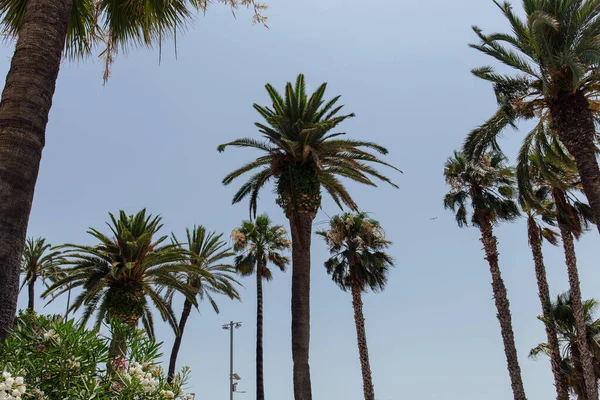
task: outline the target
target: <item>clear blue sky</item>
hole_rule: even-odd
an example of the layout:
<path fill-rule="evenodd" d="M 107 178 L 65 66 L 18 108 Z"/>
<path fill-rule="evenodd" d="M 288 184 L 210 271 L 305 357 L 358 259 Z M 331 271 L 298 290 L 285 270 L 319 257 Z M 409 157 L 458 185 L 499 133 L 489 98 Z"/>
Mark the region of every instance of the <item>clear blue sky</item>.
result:
<path fill-rule="evenodd" d="M 393 176 L 401 189 L 350 186 L 360 205 L 379 219 L 394 243 L 391 251 L 397 262 L 385 293 L 365 296 L 365 315 L 377 399 L 506 400 L 511 394 L 487 267 L 476 230 L 456 228 L 452 214 L 442 209 L 442 197 L 446 189 L 442 175 L 444 159 L 460 145 L 465 134 L 492 113 L 496 104 L 489 86 L 469 75 L 470 68 L 491 62 L 466 46 L 476 38 L 469 27 L 476 23 L 488 31 L 508 28 L 491 0 L 426 1 L 359 0 L 270 0 L 269 29 L 251 25 L 249 12 L 239 11 L 236 20 L 224 6 L 215 6 L 178 39 L 178 61 L 169 45 L 164 47 L 160 66 L 156 50 L 133 51 L 117 58 L 109 84 L 102 86 L 102 63 L 98 60 L 63 65 L 57 87 L 29 229 L 30 235 L 47 237 L 51 243 L 93 243 L 85 232 L 88 226 L 103 228 L 109 211 L 134 213 L 143 207 L 164 217 L 164 232 L 181 233 L 196 223 L 226 234 L 248 215 L 246 205 L 229 205 L 236 187 L 221 187 L 222 176 L 254 155 L 238 149 L 217 154 L 216 145 L 237 137 L 258 135 L 252 123 L 258 119 L 251 105 L 268 101 L 263 86 L 267 81 L 279 87 L 302 71 L 312 89 L 324 81 L 329 82 L 328 97 L 342 93 L 342 102 L 358 116 L 343 126 L 351 137 L 370 139 L 391 148 L 389 160 L 405 171 Z M 241 303 L 220 299 L 221 315 L 215 315 L 206 304 L 193 314 L 184 338 L 180 361 L 193 367 L 193 389 L 200 400 L 226 399 L 228 388 L 228 335 L 220 326 L 232 319 L 245 323 L 236 333 L 236 372 L 241 376 L 239 400 L 254 398 L 255 282 L 248 278 Z M 332 283 L 321 266 L 327 255 L 324 244 L 315 237 L 313 253 L 311 365 L 314 399 L 362 399 L 361 379 L 350 298 Z M 551 399 L 554 392 L 548 361 L 527 359 L 529 349 L 545 338 L 542 324 L 536 318 L 540 310 L 524 221 L 497 229 L 501 266 L 508 289 L 525 388 L 531 400 Z M 293 399 L 290 339 L 290 274 L 276 273 L 273 281 L 265 286 L 265 382 L 268 399 Z M 598 233 L 590 232 L 577 246 L 584 297 L 596 297 L 600 274 L 597 268 Z M 545 250 L 551 290 L 556 294 L 569 286 L 560 249 Z M 260 208 L 280 224 L 288 224 L 269 190 L 263 194 Z M 173 335 L 167 325 L 157 322 L 158 337 L 165 341 L 164 352 L 169 353 Z M 513 159 L 521 134 L 509 131 L 504 146 Z M 316 219 L 317 227 L 337 210 L 328 199 Z M 0 71 L 4 77 L 13 48 L 8 44 L 2 47 Z M 63 312 L 62 300 L 45 311 Z"/>

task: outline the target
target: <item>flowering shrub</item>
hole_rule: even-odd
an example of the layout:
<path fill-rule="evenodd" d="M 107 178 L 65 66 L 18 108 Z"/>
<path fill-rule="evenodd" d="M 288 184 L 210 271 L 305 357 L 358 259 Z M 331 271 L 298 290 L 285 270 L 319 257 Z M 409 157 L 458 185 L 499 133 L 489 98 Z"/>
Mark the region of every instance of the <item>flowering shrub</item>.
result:
<path fill-rule="evenodd" d="M 60 400 L 64 399 L 137 400 L 189 399 L 193 398 L 183 392 L 183 388 L 189 378 L 190 370 L 186 367 L 177 375 L 171 384 L 168 383 L 163 368 L 155 362 L 160 356 L 160 345 L 150 340 L 142 330 L 133 330 L 113 323 L 116 329 L 127 331 L 127 356 L 109 360 L 110 339 L 105 337 L 96 330 L 88 330 L 79 326 L 72 320 L 66 322 L 59 316 L 45 316 L 27 312 L 19 315 L 12 333 L 6 341 L 0 344 L 0 372 L 5 371 L 0 382 L 0 400 L 19 399 L 35 399 Z"/>

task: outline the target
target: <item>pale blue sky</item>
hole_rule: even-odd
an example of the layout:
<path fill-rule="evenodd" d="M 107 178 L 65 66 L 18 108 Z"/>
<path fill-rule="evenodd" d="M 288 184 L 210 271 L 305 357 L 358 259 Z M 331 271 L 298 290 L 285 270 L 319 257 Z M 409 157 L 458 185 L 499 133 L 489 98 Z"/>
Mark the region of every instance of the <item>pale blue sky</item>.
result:
<path fill-rule="evenodd" d="M 391 251 L 397 262 L 385 293 L 365 296 L 365 316 L 377 399 L 505 400 L 511 396 L 488 270 L 476 229 L 457 229 L 450 212 L 442 210 L 442 197 L 446 190 L 441 171 L 446 157 L 461 144 L 465 133 L 492 113 L 496 104 L 489 86 L 469 75 L 470 68 L 491 62 L 466 46 L 476 38 L 469 27 L 476 23 L 488 31 L 507 29 L 492 0 L 429 1 L 271 0 L 268 13 L 270 30 L 249 24 L 250 14 L 240 10 L 235 20 L 228 9 L 216 5 L 178 38 L 178 61 L 173 57 L 172 46 L 163 47 L 163 62 L 159 66 L 157 51 L 139 50 L 118 58 L 108 85 L 102 86 L 102 61 L 63 65 L 57 86 L 30 224 L 30 235 L 47 237 L 54 245 L 66 242 L 91 243 L 85 229 L 90 226 L 103 229 L 109 211 L 135 212 L 143 207 L 164 217 L 164 233 L 179 233 L 197 223 L 226 234 L 248 215 L 246 205 L 229 206 L 236 187 L 223 188 L 221 177 L 255 154 L 233 149 L 218 155 L 216 145 L 237 137 L 258 135 L 252 123 L 258 119 L 251 105 L 268 101 L 263 87 L 268 81 L 279 88 L 302 71 L 313 90 L 323 81 L 329 82 L 328 97 L 342 93 L 342 103 L 358 117 L 342 125 L 351 137 L 370 139 L 390 148 L 389 160 L 405 171 L 403 175 L 390 173 L 401 189 L 350 187 L 361 207 L 379 219 L 394 243 Z M 311 364 L 314 399 L 362 399 L 361 381 L 350 295 L 339 290 L 324 272 L 325 246 L 316 238 L 313 247 Z M 242 303 L 220 299 L 221 314 L 217 316 L 204 304 L 201 315 L 194 312 L 184 337 L 180 363 L 193 367 L 193 389 L 200 400 L 227 399 L 228 381 L 228 335 L 220 326 L 232 319 L 245 323 L 236 333 L 236 371 L 241 377 L 239 399 L 254 399 L 255 282 L 247 278 Z M 497 229 L 501 266 L 508 289 L 525 388 L 530 400 L 550 399 L 554 392 L 548 361 L 527 359 L 529 349 L 544 339 L 532 262 L 523 221 Z M 273 281 L 265 286 L 265 385 L 268 399 L 293 399 L 290 341 L 290 273 L 276 273 Z M 590 232 L 577 246 L 584 297 L 597 296 L 597 232 Z M 568 288 L 562 255 L 559 249 L 547 249 L 546 256 L 551 291 L 557 293 Z M 277 223 L 288 224 L 269 190 L 264 191 L 259 212 L 267 211 Z M 165 323 L 157 323 L 158 338 L 165 341 L 164 352 L 169 353 L 173 334 Z M 316 220 L 316 228 L 337 211 L 328 198 Z M 512 158 L 521 134 L 509 132 L 505 147 Z M 5 76 L 12 47 L 2 46 L 0 72 Z M 63 300 L 45 311 L 63 312 Z"/>

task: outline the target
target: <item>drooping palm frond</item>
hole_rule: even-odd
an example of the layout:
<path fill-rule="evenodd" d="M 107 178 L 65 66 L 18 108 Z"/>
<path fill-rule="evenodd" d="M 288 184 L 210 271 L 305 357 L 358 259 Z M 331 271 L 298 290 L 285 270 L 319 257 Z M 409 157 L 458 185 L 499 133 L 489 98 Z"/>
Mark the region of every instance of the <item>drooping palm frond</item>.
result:
<path fill-rule="evenodd" d="M 342 122 L 355 116 L 351 114 L 340 114 L 343 106 L 338 106 L 339 95 L 328 101 L 323 100 L 327 84 L 321 84 L 311 96 L 306 93 L 304 76 L 300 74 L 297 78 L 295 84 L 288 82 L 283 96 L 277 92 L 273 86 L 267 84 L 266 88 L 272 103 L 272 107 L 264 107 L 254 103 L 254 108 L 264 119 L 266 123 L 255 123 L 263 137 L 263 141 L 250 138 L 239 139 L 220 145 L 217 151 L 222 152 L 228 147 L 254 148 L 265 154 L 228 174 L 223 180 L 223 184 L 228 185 L 237 178 L 247 173 L 253 173 L 234 196 L 233 203 L 238 203 L 249 196 L 250 214 L 256 216 L 258 196 L 262 189 L 272 180 L 276 180 L 279 197 L 294 197 L 305 193 L 306 187 L 292 187 L 290 181 L 296 180 L 297 174 L 314 180 L 312 191 L 318 191 L 322 186 L 340 207 L 344 204 L 353 210 L 357 210 L 357 206 L 345 187 L 337 178 L 342 177 L 358 183 L 377 186 L 370 178 L 374 178 L 397 187 L 391 180 L 377 171 L 371 164 L 385 165 L 398 171 L 400 170 L 378 158 L 378 154 L 387 154 L 387 149 L 371 142 L 340 138 L 346 133 L 332 131 Z M 314 197 L 318 193 L 308 193 Z"/>
<path fill-rule="evenodd" d="M 489 152 L 481 158 L 475 161 L 470 161 L 460 152 L 455 151 L 453 156 L 448 159 L 445 165 L 444 172 L 446 182 L 450 187 L 450 191 L 444 196 L 444 207 L 453 211 L 459 227 L 466 226 L 470 223 L 475 226 L 479 226 L 481 217 L 486 217 L 493 225 L 502 221 L 512 221 L 518 218 L 520 214 L 516 201 L 515 176 L 514 169 L 506 165 L 506 158 L 500 152 Z M 467 207 L 470 200 L 471 207 Z M 469 212 L 471 217 L 469 222 Z"/>
<path fill-rule="evenodd" d="M 368 289 L 375 291 L 383 290 L 387 282 L 387 276 L 390 268 L 394 266 L 393 258 L 384 251 L 392 244 L 386 239 L 385 234 L 378 221 L 369 218 L 366 213 L 362 212 L 357 214 L 347 213 L 335 216 L 329 221 L 329 229 L 316 232 L 325 240 L 331 256 L 324 264 L 328 273 L 336 284 L 345 291 L 357 284 L 364 290 Z"/>
<path fill-rule="evenodd" d="M 468 159 L 477 159 L 489 150 L 498 151 L 496 139 L 508 126 L 517 127 L 518 121 L 536 118 L 543 124 L 549 123 L 548 114 L 550 104 L 562 93 L 581 93 L 588 101 L 594 114 L 598 112 L 600 74 L 596 71 L 600 58 L 600 0 L 568 0 L 560 1 L 528 0 L 523 3 L 525 18 L 521 19 L 508 2 L 495 2 L 509 24 L 512 32 L 486 34 L 478 27 L 472 28 L 481 42 L 470 46 L 511 68 L 512 72 L 499 74 L 490 66 L 472 69 L 473 75 L 492 83 L 499 107 L 495 115 L 468 135 L 463 149 Z M 525 137 L 524 148 L 531 136 Z"/>

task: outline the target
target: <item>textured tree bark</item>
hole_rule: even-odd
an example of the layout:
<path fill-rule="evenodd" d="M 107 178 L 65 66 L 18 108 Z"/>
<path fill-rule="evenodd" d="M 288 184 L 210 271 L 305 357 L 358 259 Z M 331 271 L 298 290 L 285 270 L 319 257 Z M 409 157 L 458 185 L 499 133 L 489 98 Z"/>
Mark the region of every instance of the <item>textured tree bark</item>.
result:
<path fill-rule="evenodd" d="M 592 357 L 587 339 L 587 331 L 581 293 L 573 236 L 569 228 L 559 215 L 558 219 L 558 224 L 562 239 L 568 275 L 572 305 L 575 323 L 577 343 L 580 355 L 584 381 L 588 399 L 598 399 L 598 392 Z M 566 204 L 566 200 L 563 192 L 559 189 L 552 189 L 552 195 L 559 211 L 562 205 Z"/>
<path fill-rule="evenodd" d="M 261 261 L 258 261 L 256 274 L 257 282 L 257 319 L 256 352 L 256 382 L 257 400 L 264 400 L 264 385 L 263 362 L 263 309 L 262 270 L 264 267 Z"/>
<path fill-rule="evenodd" d="M 0 277 L 0 340 L 4 340 L 12 327 L 16 311 L 18 293 L 21 255 L 25 244 L 27 227 L 43 148 L 45 143 L 45 132 L 54 93 L 73 0 L 29 0 L 0 102 Z"/>
<path fill-rule="evenodd" d="M 583 188 L 593 213 L 598 230 L 600 231 L 600 170 L 596 156 L 595 137 L 596 133 L 593 115 L 588 102 L 583 94 L 577 93 L 563 93 L 555 100 L 551 102 L 549 107 L 552 120 L 552 125 L 560 140 L 574 158 L 580 175 Z"/>
<path fill-rule="evenodd" d="M 500 323 L 508 370 L 511 381 L 511 386 L 515 400 L 524 400 L 526 399 L 517 352 L 512 325 L 512 319 L 509 301 L 507 297 L 507 291 L 500 273 L 498 260 L 497 241 L 493 233 L 493 229 L 489 219 L 484 216 L 478 218 L 487 261 L 488 261 L 492 278 L 492 285 L 495 303 L 498 312 L 497 317 Z"/>
<path fill-rule="evenodd" d="M 35 283 L 37 279 L 38 278 L 34 276 L 28 284 L 28 308 L 30 311 L 34 311 L 35 297 Z"/>
<path fill-rule="evenodd" d="M 573 370 L 575 377 L 573 388 L 576 393 L 579 400 L 588 400 L 583 369 L 581 359 L 580 352 L 576 341 L 571 343 L 571 355 L 573 363 Z"/>
<path fill-rule="evenodd" d="M 538 288 L 538 292 L 542 309 L 542 313 L 545 321 L 545 328 L 550 348 L 550 358 L 557 394 L 557 400 L 569 400 L 568 387 L 566 377 L 561 368 L 561 359 L 559 343 L 556 331 L 553 324 L 553 316 L 551 310 L 551 304 L 549 288 L 546 275 L 546 271 L 543 259 L 542 246 L 542 238 L 540 229 L 533 217 L 529 216 L 527 221 L 529 242 L 532 252 L 535 267 L 535 271 Z"/>
<path fill-rule="evenodd" d="M 366 332 L 363 313 L 362 290 L 360 283 L 355 278 L 352 288 L 352 303 L 354 311 L 355 327 L 356 325 L 358 347 L 363 381 L 363 390 L 365 400 L 375 400 L 374 387 L 372 381 L 372 375 L 370 366 L 367 341 L 366 336 Z"/>
<path fill-rule="evenodd" d="M 310 251 L 313 216 L 299 212 L 297 215 L 288 215 L 292 237 L 292 289 L 291 302 L 292 324 L 292 346 L 293 370 L 294 394 L 295 400 L 312 400 L 309 360 L 310 330 Z"/>
<path fill-rule="evenodd" d="M 179 323 L 179 332 L 175 339 L 171 352 L 168 370 L 168 382 L 171 383 L 175 375 L 175 371 L 178 354 L 180 348 L 185 327 L 188 319 L 191 312 L 192 306 L 191 302 L 186 298 L 184 304 L 182 314 Z"/>

